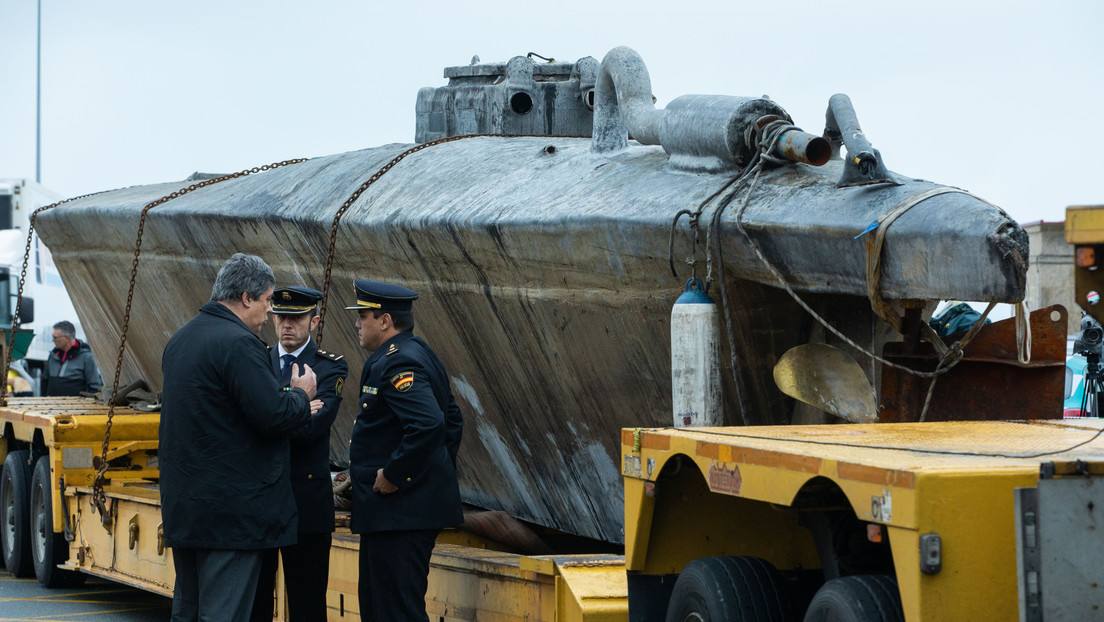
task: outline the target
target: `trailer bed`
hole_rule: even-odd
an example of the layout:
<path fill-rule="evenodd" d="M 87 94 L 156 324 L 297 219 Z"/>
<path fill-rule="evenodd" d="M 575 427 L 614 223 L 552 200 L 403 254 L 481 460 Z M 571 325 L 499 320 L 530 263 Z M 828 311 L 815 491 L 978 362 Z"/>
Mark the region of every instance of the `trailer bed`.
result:
<path fill-rule="evenodd" d="M 1040 479 L 1070 477 L 1096 478 L 1104 474 L 1104 420 L 1052 420 L 707 428 L 624 429 L 622 433 L 622 466 L 626 488 L 626 566 L 630 575 L 630 602 L 636 598 L 634 584 L 645 585 L 653 593 L 694 559 L 711 556 L 757 556 L 788 572 L 823 568 L 824 544 L 817 542 L 809 515 L 850 510 L 859 522 L 881 526 L 891 548 L 893 567 L 907 621 L 969 619 L 981 611 L 994 613 L 985 619 L 1016 619 L 1017 593 L 1016 489 L 1037 487 Z M 1086 520 L 1095 521 L 1090 503 L 1087 510 Z"/>

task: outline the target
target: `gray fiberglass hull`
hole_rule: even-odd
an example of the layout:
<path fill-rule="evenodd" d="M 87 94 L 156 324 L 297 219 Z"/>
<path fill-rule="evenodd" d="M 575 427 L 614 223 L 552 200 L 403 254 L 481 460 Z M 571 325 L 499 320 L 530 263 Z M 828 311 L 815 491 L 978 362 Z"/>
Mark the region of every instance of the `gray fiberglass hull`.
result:
<path fill-rule="evenodd" d="M 465 501 L 569 532 L 611 542 L 622 541 L 620 428 L 670 425 L 670 309 L 690 271 L 691 235 L 684 219 L 673 240 L 679 277 L 670 272 L 668 250 L 673 216 L 680 210 L 694 210 L 733 176 L 672 170 L 660 147 L 637 145 L 608 155 L 593 152 L 586 138 L 476 137 L 431 147 L 407 157 L 358 198 L 339 224 L 322 348 L 343 353 L 351 364 L 346 399 L 332 433 L 332 461 L 345 463 L 365 352 L 359 349 L 353 322 L 352 279 L 392 280 L 419 291 L 416 331 L 431 343 L 446 364 L 467 423 L 458 465 Z M 207 300 L 217 268 L 233 252 L 257 253 L 274 268 L 279 283 L 322 288 L 332 220 L 339 207 L 364 180 L 409 146 L 391 145 L 306 161 L 201 188 L 152 209 L 146 223 L 121 383 L 144 377 L 155 390 L 161 387 L 161 352 L 168 338 Z M 836 188 L 842 165 L 836 160 L 821 168 L 800 164 L 764 170 L 748 200 L 742 223 L 789 283 L 825 312 L 855 310 L 865 321 L 850 330 L 860 338 L 873 339 L 866 300 L 866 239 L 853 237 L 894 205 L 937 185 L 896 175 L 903 184 Z M 1027 236 L 999 210 L 967 194 L 953 193 L 930 198 L 901 216 L 887 233 L 880 290 L 886 299 L 1020 300 L 1023 296 Z M 38 216 L 39 233 L 51 249 L 109 384 L 113 376 L 140 212 L 146 204 L 191 183 L 183 182 L 120 189 L 67 203 Z M 743 191 L 721 215 L 720 240 L 746 419 L 751 423 L 788 423 L 790 414 L 770 378 L 771 364 L 794 343 L 806 320 L 734 227 Z M 725 363 L 725 423 L 742 421 L 729 363 Z M 273 342 L 270 324 L 262 336 Z"/>

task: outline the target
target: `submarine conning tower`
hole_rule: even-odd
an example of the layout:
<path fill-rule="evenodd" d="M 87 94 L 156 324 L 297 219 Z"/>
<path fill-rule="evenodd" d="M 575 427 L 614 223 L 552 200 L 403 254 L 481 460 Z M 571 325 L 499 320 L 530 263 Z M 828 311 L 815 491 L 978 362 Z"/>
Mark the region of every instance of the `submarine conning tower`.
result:
<path fill-rule="evenodd" d="M 611 49 L 601 63 L 587 56 L 573 63 L 560 63 L 532 54 L 515 57 L 505 63 L 481 63 L 476 55 L 470 65 L 449 67 L 443 72 L 449 83 L 442 87 L 421 89 L 417 96 L 415 141 L 422 143 L 460 135 L 483 134 L 529 136 L 592 137 L 592 150 L 606 154 L 626 149 L 630 138 L 644 145 L 662 145 L 672 168 L 693 172 L 721 172 L 745 168 L 762 143 L 775 143 L 774 157 L 821 166 L 833 155 L 834 145 L 824 138 L 801 131 L 782 107 L 766 97 L 745 97 L 714 95 L 685 95 L 672 100 L 665 109 L 656 109 L 649 73 L 641 57 L 629 47 Z"/>
<path fill-rule="evenodd" d="M 450 81 L 446 86 L 421 88 L 417 94 L 415 142 L 422 143 L 464 134 L 543 135 L 590 137 L 592 132 L 595 84 L 600 68 L 598 61 L 592 57 L 584 57 L 573 63 L 549 61 L 531 54 L 527 56 L 517 56 L 506 62 L 481 63 L 477 55 L 469 65 L 444 68 L 444 77 Z"/>

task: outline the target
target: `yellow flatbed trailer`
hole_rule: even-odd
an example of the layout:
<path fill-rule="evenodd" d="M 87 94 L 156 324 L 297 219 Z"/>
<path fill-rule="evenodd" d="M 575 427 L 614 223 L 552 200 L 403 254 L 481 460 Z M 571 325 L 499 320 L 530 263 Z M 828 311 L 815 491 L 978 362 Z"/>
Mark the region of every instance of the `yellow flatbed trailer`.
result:
<path fill-rule="evenodd" d="M 11 486 L 0 507 L 2 536 L 33 558 L 33 565 L 19 560 L 22 576 L 36 575 L 44 584 L 61 587 L 78 582 L 87 575 L 94 575 L 171 597 L 175 577 L 171 549 L 164 546 L 158 481 L 157 442 L 159 415 L 121 407 L 113 415 L 104 488 L 107 513 L 101 513 L 93 501 L 93 485 L 103 444 L 108 408 L 88 398 L 10 398 L 7 407 L 0 407 L 0 461 L 27 493 L 20 499 L 20 486 Z M 434 620 L 558 621 L 607 622 L 626 620 L 628 603 L 623 557 L 618 555 L 522 555 L 496 550 L 502 546 L 456 530 L 444 531 L 431 558 L 427 610 Z M 327 600 L 330 620 L 358 621 L 357 585 L 359 537 L 340 527 L 334 534 Z M 278 581 L 273 619 L 286 620 L 282 581 Z"/>
<path fill-rule="evenodd" d="M 1039 601 L 1065 609 L 1067 616 L 1046 619 L 1096 620 L 1104 614 L 1104 557 L 1059 560 L 1064 564 L 1088 563 L 1088 569 L 1070 579 L 1049 578 L 1017 554 L 1017 523 L 1031 541 L 1042 534 L 1090 557 L 1102 552 L 1104 497 L 1104 420 L 1090 419 L 1017 422 L 967 422 L 661 429 L 624 429 L 621 436 L 626 510 L 626 551 L 631 621 L 671 619 L 745 619 L 740 599 L 780 610 L 751 620 L 799 619 L 808 608 L 805 620 L 892 620 L 921 621 L 1038 619 Z M 1060 510 L 1071 524 L 1069 534 L 1055 533 L 1054 525 L 1034 521 L 1043 515 L 1025 511 L 1019 521 L 1017 489 L 1033 489 L 1046 480 L 1064 480 L 1079 485 L 1090 497 Z M 726 592 L 727 602 L 712 602 L 694 587 L 712 581 Z M 742 580 L 762 581 L 775 598 L 746 593 Z M 1065 602 L 1046 601 L 1047 590 L 1063 587 L 1075 595 Z M 894 609 L 899 594 L 899 610 L 882 615 L 869 612 L 872 605 Z M 668 608 L 682 613 L 664 619 Z M 1024 589 L 1028 605 L 1019 605 Z"/>
<path fill-rule="evenodd" d="M 144 572 L 143 580 L 125 577 L 126 562 L 117 563 L 116 556 L 85 544 L 116 533 L 118 525 L 111 523 L 105 527 L 89 499 L 102 453 L 109 408 L 91 399 L 78 397 L 38 397 L 34 398 L 9 398 L 7 406 L 0 408 L 0 458 L 4 465 L 0 510 L 4 551 L 15 551 L 14 563 L 9 555 L 8 570 L 19 576 L 35 576 L 48 587 L 60 587 L 82 581 L 84 575 L 73 571 L 81 558 L 83 571 L 137 585 L 162 593 L 171 585 L 171 564 L 161 560 L 159 573 Z M 154 483 L 159 475 L 157 460 L 158 415 L 123 407 L 115 409 L 108 449 L 105 489 L 120 499 L 139 497 L 158 499 Z M 156 534 L 160 525 L 159 512 L 154 523 L 143 534 Z M 112 521 L 118 520 L 117 501 L 110 501 Z M 123 545 L 128 544 L 130 525 L 123 524 Z"/>

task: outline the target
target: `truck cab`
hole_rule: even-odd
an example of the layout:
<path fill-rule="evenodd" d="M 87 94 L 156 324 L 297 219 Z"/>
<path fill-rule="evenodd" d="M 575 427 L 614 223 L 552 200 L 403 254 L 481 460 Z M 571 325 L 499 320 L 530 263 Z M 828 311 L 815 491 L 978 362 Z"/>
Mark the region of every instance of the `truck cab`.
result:
<path fill-rule="evenodd" d="M 32 214 L 38 209 L 61 200 L 61 196 L 30 180 L 19 178 L 0 178 L 0 327 L 11 327 L 17 303 L 20 328 L 16 352 L 23 355 L 13 357 L 13 369 L 31 383 L 33 392 L 37 395 L 40 379 L 53 346 L 50 337 L 53 324 L 63 320 L 73 322 L 77 329 L 77 338 L 83 341 L 85 337 L 78 317 L 50 251 L 35 232 L 32 237 L 28 253 L 28 234 Z M 25 268 L 26 277 L 21 299 L 19 295 L 19 279 Z"/>

